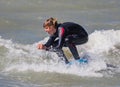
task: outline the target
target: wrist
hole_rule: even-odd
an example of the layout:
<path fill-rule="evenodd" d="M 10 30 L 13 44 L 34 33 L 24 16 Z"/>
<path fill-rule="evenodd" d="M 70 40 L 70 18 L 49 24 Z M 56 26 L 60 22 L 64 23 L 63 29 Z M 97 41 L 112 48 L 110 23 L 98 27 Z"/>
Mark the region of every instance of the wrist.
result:
<path fill-rule="evenodd" d="M 43 47 L 43 49 L 46 49 L 47 48 L 44 44 Z"/>

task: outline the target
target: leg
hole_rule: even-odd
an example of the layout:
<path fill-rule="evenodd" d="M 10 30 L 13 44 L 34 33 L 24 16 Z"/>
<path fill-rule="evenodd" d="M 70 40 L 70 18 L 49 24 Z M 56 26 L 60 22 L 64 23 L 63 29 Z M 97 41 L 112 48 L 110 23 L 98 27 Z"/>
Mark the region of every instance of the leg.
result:
<path fill-rule="evenodd" d="M 68 48 L 69 47 L 70 50 L 75 60 L 79 59 L 80 58 L 76 47 L 74 43 L 71 42 L 75 39 L 71 36 L 68 36 L 65 40 L 65 44 Z"/>
<path fill-rule="evenodd" d="M 71 43 L 72 44 L 68 44 L 68 46 L 75 60 L 79 59 L 80 58 L 76 47 L 75 45 Z"/>
<path fill-rule="evenodd" d="M 88 37 L 86 35 L 86 37 L 75 35 L 69 35 L 71 36 L 67 36 L 65 39 L 65 46 L 69 47 L 70 50 L 74 58 L 75 59 L 79 59 L 80 57 L 78 53 L 77 49 L 75 45 L 78 45 L 86 43 L 88 41 Z"/>
<path fill-rule="evenodd" d="M 56 53 L 61 59 L 61 60 L 65 61 L 66 64 L 69 63 L 69 62 L 64 53 L 62 49 L 60 49 L 56 51 Z"/>
<path fill-rule="evenodd" d="M 61 58 L 61 60 L 65 61 L 66 64 L 69 63 L 69 62 L 62 49 L 62 48 L 58 49 L 55 49 L 56 54 Z M 58 45 L 58 41 L 60 40 L 56 40 L 52 46 L 53 46 L 53 48 L 57 46 Z"/>

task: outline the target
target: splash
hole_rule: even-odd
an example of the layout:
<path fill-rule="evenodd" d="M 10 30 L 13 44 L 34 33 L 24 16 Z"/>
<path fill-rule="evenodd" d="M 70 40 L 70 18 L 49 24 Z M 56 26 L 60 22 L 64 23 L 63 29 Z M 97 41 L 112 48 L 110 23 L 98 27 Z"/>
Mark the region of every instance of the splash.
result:
<path fill-rule="evenodd" d="M 113 30 L 108 30 L 96 31 L 89 36 L 89 41 L 86 45 L 90 48 L 86 50 L 88 50 L 93 53 L 95 53 L 99 54 L 106 51 L 107 52 L 111 49 L 112 49 L 116 46 L 114 45 L 120 44 L 120 38 L 119 40 L 120 36 L 120 30 L 115 30 L 111 29 Z"/>
<path fill-rule="evenodd" d="M 100 31 L 96 31 L 91 34 L 90 34 L 88 43 L 84 44 L 85 45 L 78 46 L 78 50 L 81 51 L 81 49 L 84 49 L 86 54 L 90 56 L 90 60 L 88 64 L 84 65 L 78 65 L 68 66 L 61 61 L 59 61 L 59 58 L 55 53 L 37 49 L 37 44 L 40 43 L 44 43 L 47 41 L 48 37 L 41 41 L 33 44 L 28 44 L 26 45 L 18 43 L 13 43 L 12 40 L 6 40 L 1 37 L 0 38 L 0 56 L 2 56 L 0 59 L 2 59 L 1 63 L 0 67 L 1 65 L 0 71 L 3 72 L 12 72 L 10 73 L 19 72 L 25 72 L 29 71 L 40 72 L 48 72 L 53 73 L 70 74 L 81 76 L 94 76 L 99 77 L 103 76 L 103 73 L 95 72 L 98 71 L 105 70 L 107 69 L 106 62 L 106 58 L 109 60 L 107 56 L 104 55 L 104 51 L 105 52 L 109 54 L 111 49 L 118 52 L 118 56 L 120 56 L 120 45 L 119 47 L 120 39 L 120 30 L 104 30 Z M 119 61 L 118 63 L 120 63 L 120 60 L 120 59 L 115 61 Z M 113 53 L 112 55 L 117 55 Z M 3 49 L 5 49 L 4 53 L 3 50 Z M 1 54 L 5 53 L 4 54 L 4 55 Z"/>

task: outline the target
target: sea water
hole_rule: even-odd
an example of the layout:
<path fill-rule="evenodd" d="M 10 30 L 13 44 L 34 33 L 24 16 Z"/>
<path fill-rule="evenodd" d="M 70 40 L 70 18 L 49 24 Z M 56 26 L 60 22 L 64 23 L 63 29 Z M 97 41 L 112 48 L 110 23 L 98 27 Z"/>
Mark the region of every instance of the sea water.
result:
<path fill-rule="evenodd" d="M 119 0 L 61 0 L 1 0 L 0 3 L 0 87 L 120 87 L 120 9 L 120 4 Z M 54 52 L 50 52 L 42 50 L 39 50 L 36 48 L 38 43 L 45 43 L 48 38 L 48 34 L 44 30 L 42 26 L 43 22 L 49 17 L 53 17 L 57 18 L 59 22 L 64 22 L 68 21 L 75 22 L 82 25 L 86 29 L 89 34 L 89 41 L 85 44 L 77 46 L 80 55 L 89 55 L 89 64 L 68 66 L 61 61 L 60 61 L 58 56 Z M 73 59 L 68 49 L 69 48 L 63 48 L 69 60 Z M 113 65 L 109 67 L 105 64 Z"/>

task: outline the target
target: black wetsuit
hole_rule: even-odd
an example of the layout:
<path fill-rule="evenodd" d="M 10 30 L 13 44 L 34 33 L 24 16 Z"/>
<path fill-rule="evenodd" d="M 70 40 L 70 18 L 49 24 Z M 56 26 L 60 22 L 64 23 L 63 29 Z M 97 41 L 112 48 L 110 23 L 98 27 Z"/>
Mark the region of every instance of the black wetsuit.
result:
<path fill-rule="evenodd" d="M 80 58 L 76 47 L 75 45 L 79 45 L 87 42 L 88 40 L 88 35 L 84 28 L 81 26 L 75 23 L 71 22 L 64 22 L 66 23 L 58 24 L 56 29 L 57 29 L 55 34 L 51 36 L 50 37 L 46 44 L 44 45 L 47 47 L 53 46 L 53 47 L 57 49 L 61 49 L 61 51 L 63 46 L 68 47 L 69 47 L 70 50 L 75 59 L 79 59 Z M 65 59 L 66 64 L 68 61 L 63 52 L 62 50 L 62 53 Z"/>

